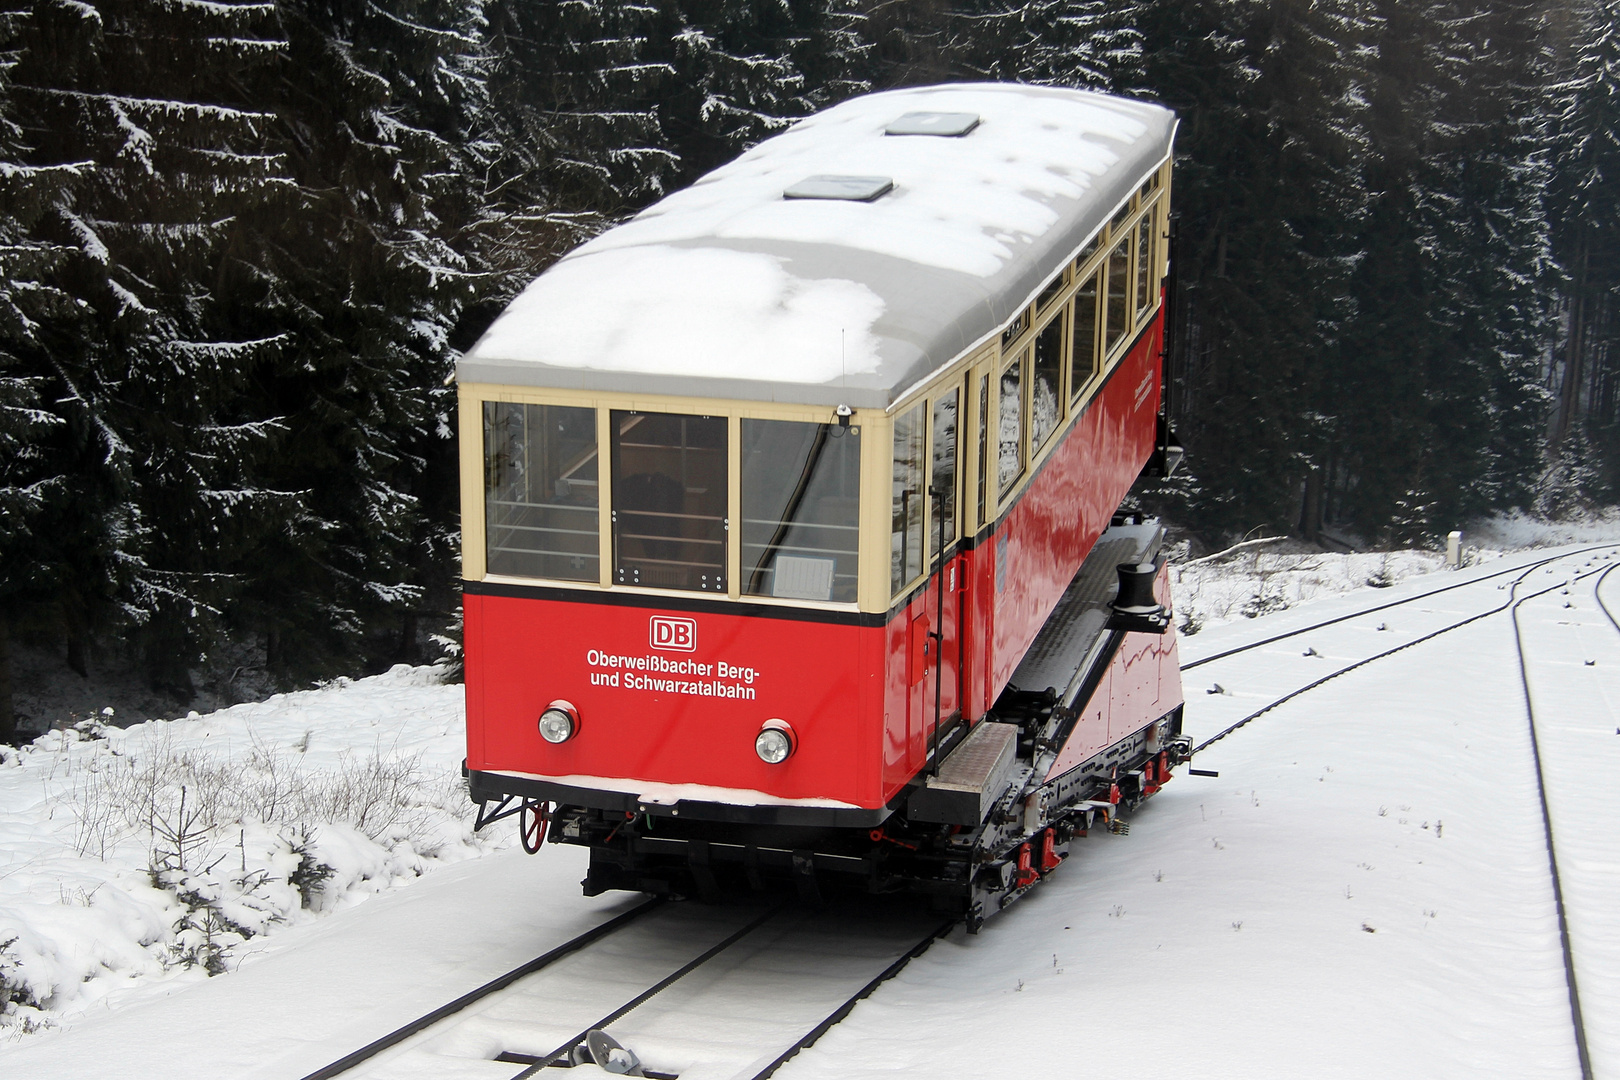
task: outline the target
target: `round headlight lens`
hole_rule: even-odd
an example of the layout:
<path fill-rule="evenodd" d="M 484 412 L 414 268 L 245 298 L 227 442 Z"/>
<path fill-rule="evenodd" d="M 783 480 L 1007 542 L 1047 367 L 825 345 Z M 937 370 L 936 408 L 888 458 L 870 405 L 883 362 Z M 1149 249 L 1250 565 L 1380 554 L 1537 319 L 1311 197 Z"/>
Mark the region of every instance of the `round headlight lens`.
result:
<path fill-rule="evenodd" d="M 541 714 L 538 724 L 540 734 L 548 743 L 557 744 L 565 742 L 577 733 L 577 723 L 572 710 L 554 703 Z"/>
<path fill-rule="evenodd" d="M 795 747 L 790 732 L 780 727 L 767 727 L 758 733 L 755 743 L 756 753 L 767 764 L 780 764 L 790 756 Z"/>

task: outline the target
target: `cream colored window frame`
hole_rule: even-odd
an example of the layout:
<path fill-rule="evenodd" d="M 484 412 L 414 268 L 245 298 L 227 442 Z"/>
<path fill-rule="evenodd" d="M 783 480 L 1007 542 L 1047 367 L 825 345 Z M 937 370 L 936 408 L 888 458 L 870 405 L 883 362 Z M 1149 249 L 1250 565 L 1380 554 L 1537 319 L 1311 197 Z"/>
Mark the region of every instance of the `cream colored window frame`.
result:
<path fill-rule="evenodd" d="M 1167 160 L 1154 174 L 1160 182 L 1144 195 L 1140 187 L 1126 202 L 1127 211 L 1097 230 L 1094 251 L 1070 261 L 1063 271 L 1066 287 L 1046 306 L 1037 310 L 1033 299 L 1022 315 L 1024 328 L 1008 347 L 999 348 L 991 372 L 990 417 L 990 450 L 986 465 L 991 470 L 988 518 L 981 526 L 997 519 L 1017 499 L 1033 473 L 1065 436 L 1067 428 L 1084 412 L 1144 326 L 1154 318 L 1163 302 L 1157 289 L 1164 276 L 1168 251 L 1167 215 L 1171 165 Z M 1106 351 L 1077 399 L 1071 385 L 1072 331 L 1063 335 L 1063 418 L 1038 455 L 1033 449 L 1033 423 L 1024 427 L 1024 469 L 1005 495 L 999 494 L 999 456 L 1000 376 L 1013 357 L 1032 351 L 1035 338 L 1054 318 L 1073 318 L 1072 306 L 1080 284 L 1094 273 L 1100 274 L 1099 310 L 1106 318 L 1109 255 L 1122 237 L 1130 238 L 1131 248 L 1127 269 L 1127 328 L 1111 350 L 1098 343 Z M 1137 316 L 1134 291 L 1141 254 L 1137 231 L 1143 219 L 1150 216 L 1155 224 L 1148 306 Z M 1022 384 L 1026 417 L 1033 417 L 1033 364 Z M 1099 338 L 1106 331 L 1099 321 Z"/>
<path fill-rule="evenodd" d="M 495 581 L 562 589 L 591 589 L 591 582 L 492 575 L 487 572 L 485 522 L 483 402 L 488 401 L 595 408 L 597 419 L 597 446 L 601 482 L 598 502 L 599 590 L 660 597 L 706 595 L 612 583 L 612 497 L 610 435 L 612 410 L 685 413 L 726 417 L 728 426 L 726 563 L 727 583 L 726 599 L 741 600 L 741 421 L 746 418 L 831 423 L 838 421 L 831 408 L 685 397 L 669 397 L 476 383 L 458 385 L 458 420 L 461 435 L 459 467 L 463 577 L 470 581 Z M 882 410 L 858 409 L 851 417 L 851 427 L 859 428 L 862 438 L 860 520 L 857 553 L 857 603 L 817 602 L 748 595 L 746 603 L 795 608 L 886 610 L 888 575 L 886 566 L 875 594 L 871 587 L 873 556 L 886 552 L 887 524 L 882 522 L 888 499 L 875 511 L 870 497 L 874 472 L 883 469 L 891 451 L 892 430 Z M 874 552 L 873 527 L 881 522 L 884 530 L 884 550 Z M 873 452 L 877 441 L 882 443 L 881 453 Z"/>

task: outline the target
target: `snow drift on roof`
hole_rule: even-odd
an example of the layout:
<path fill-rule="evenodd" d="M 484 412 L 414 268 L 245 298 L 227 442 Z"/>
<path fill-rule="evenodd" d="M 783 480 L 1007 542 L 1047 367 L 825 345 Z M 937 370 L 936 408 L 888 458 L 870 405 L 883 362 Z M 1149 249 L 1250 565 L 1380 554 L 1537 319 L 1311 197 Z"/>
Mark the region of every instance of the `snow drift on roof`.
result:
<path fill-rule="evenodd" d="M 1078 90 L 983 84 L 908 89 L 856 98 L 807 119 L 575 250 L 528 286 L 461 362 L 461 380 L 885 407 L 913 384 L 1000 328 L 1168 153 L 1174 116 L 1158 106 Z M 893 177 L 894 189 L 872 203 L 782 198 L 787 187 L 816 174 Z M 917 111 L 973 113 L 982 120 L 968 135 L 951 139 L 888 137 L 884 130 L 900 116 Z"/>

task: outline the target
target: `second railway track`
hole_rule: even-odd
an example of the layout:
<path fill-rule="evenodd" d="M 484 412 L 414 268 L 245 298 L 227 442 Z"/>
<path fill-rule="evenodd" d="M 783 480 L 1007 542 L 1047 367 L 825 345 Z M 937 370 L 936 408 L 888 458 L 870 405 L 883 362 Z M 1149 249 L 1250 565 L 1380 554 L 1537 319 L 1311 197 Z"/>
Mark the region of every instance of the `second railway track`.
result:
<path fill-rule="evenodd" d="M 1326 672 L 1309 672 L 1302 682 L 1296 673 L 1282 675 L 1290 685 L 1280 693 L 1246 685 L 1245 699 L 1264 701 L 1234 720 L 1220 722 L 1212 733 L 1201 735 L 1193 748 L 1195 755 L 1284 704 L 1335 679 L 1483 619 L 1515 608 L 1516 604 L 1606 572 L 1620 545 L 1593 545 L 1390 602 L 1385 602 L 1222 651 L 1183 665 L 1183 671 L 1253 651 L 1403 607 L 1414 605 L 1442 594 L 1472 587 L 1477 590 L 1490 580 L 1509 578 L 1487 593 L 1487 604 L 1454 613 L 1421 608 L 1423 614 L 1441 616 L 1421 621 L 1419 630 L 1396 633 L 1394 642 L 1345 654 L 1335 650 L 1318 651 L 1311 643 L 1300 656 L 1332 665 Z M 1560 576 L 1558 563 L 1591 555 L 1584 566 L 1572 566 Z M 1234 687 L 1215 682 L 1206 693 L 1234 696 Z M 1554 582 L 1544 585 L 1532 579 L 1539 570 L 1556 576 Z M 1188 685 L 1188 696 L 1197 703 L 1197 688 Z M 1376 633 L 1389 629 L 1386 623 L 1379 623 Z M 1505 590 L 1506 597 L 1494 595 Z"/>
<path fill-rule="evenodd" d="M 1551 783 L 1547 730 L 1574 727 L 1590 738 L 1593 726 L 1613 725 L 1616 718 L 1606 699 L 1571 707 L 1568 672 L 1594 668 L 1599 661 L 1587 655 L 1582 663 L 1557 651 L 1534 662 L 1525 622 L 1530 605 L 1565 601 L 1554 611 L 1567 617 L 1540 620 L 1562 627 L 1581 628 L 1577 598 L 1585 605 L 1583 585 L 1590 586 L 1590 604 L 1602 614 L 1609 648 L 1593 649 L 1589 640 L 1579 647 L 1582 654 L 1605 652 L 1608 667 L 1620 667 L 1620 620 L 1602 596 L 1602 587 L 1620 564 L 1620 546 L 1593 545 L 1391 602 L 1385 602 L 1216 653 L 1185 666 L 1184 670 L 1294 640 L 1307 644 L 1315 632 L 1418 604 L 1444 593 L 1482 589 L 1487 581 L 1502 579 L 1476 609 L 1429 613 L 1442 617 L 1384 649 L 1361 650 L 1361 656 L 1324 655 L 1313 646 L 1296 655 L 1333 661 L 1332 668 L 1283 690 L 1252 695 L 1263 701 L 1236 719 L 1215 723 L 1195 746 L 1195 755 L 1280 707 L 1335 679 L 1495 615 L 1506 615 L 1533 773 L 1535 804 L 1529 810 L 1539 817 L 1568 1000 L 1570 1026 L 1579 1076 L 1584 1080 L 1606 1073 L 1596 1068 L 1582 992 L 1583 976 L 1606 975 L 1605 956 L 1590 954 L 1579 942 L 1603 952 L 1605 910 L 1612 905 L 1615 889 L 1589 880 L 1584 902 L 1572 902 L 1567 878 L 1571 861 L 1562 839 L 1569 832 L 1585 841 L 1584 857 L 1572 860 L 1577 874 L 1594 879 L 1594 859 L 1605 847 L 1589 841 L 1605 807 L 1588 806 L 1561 824 L 1553 790 L 1568 798 L 1585 787 L 1569 783 L 1585 773 L 1566 759 L 1572 747 L 1564 747 L 1563 784 Z M 1597 745 L 1583 742 L 1574 752 L 1576 762 Z M 1560 703 L 1548 704 L 1546 695 L 1557 694 Z M 1213 690 L 1225 694 L 1229 689 L 1217 682 Z"/>
<path fill-rule="evenodd" d="M 1602 591 L 1619 563 L 1612 563 L 1597 573 L 1584 575 L 1592 591 L 1569 591 L 1561 606 L 1547 607 L 1565 593 L 1524 598 L 1512 606 L 1512 633 L 1562 954 L 1574 1037 L 1582 1080 L 1611 1075 L 1620 1059 L 1620 1031 L 1599 1003 L 1612 1000 L 1619 983 L 1613 913 L 1620 892 L 1620 871 L 1613 862 L 1620 804 L 1608 779 L 1620 761 L 1614 694 L 1620 682 L 1611 673 L 1620 667 L 1620 623 Z M 1594 607 L 1602 617 L 1598 640 L 1593 640 L 1587 615 Z"/>

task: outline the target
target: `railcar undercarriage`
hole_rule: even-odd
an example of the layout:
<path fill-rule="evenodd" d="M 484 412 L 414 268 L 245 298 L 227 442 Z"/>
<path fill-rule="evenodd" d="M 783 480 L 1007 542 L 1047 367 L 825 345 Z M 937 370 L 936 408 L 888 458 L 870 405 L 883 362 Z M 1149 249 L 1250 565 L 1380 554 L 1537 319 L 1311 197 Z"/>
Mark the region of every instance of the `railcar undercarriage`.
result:
<path fill-rule="evenodd" d="M 588 896 L 615 889 L 714 898 L 790 881 L 805 899 L 818 899 L 823 889 L 856 888 L 875 893 L 908 891 L 928 896 L 935 910 L 965 917 L 970 932 L 1028 891 L 1067 858 L 1072 842 L 1095 828 L 1126 831 L 1122 815 L 1159 790 L 1173 766 L 1187 759 L 1191 743 L 1180 733 L 1180 707 L 1074 769 L 1043 783 L 1035 782 L 1043 747 L 1063 724 L 1067 713 L 1048 695 L 1013 691 L 1004 695 L 994 716 L 974 729 L 999 735 L 1002 728 L 1028 756 L 1015 756 L 1012 777 L 977 825 L 917 820 L 903 809 L 869 832 L 831 828 L 724 824 L 653 814 L 559 805 L 551 822 L 552 841 L 589 846 L 592 860 L 583 887 Z"/>
<path fill-rule="evenodd" d="M 829 814 L 826 825 L 718 820 L 719 806 L 646 803 L 611 793 L 591 793 L 593 805 L 581 805 L 559 790 L 549 824 L 551 842 L 587 846 L 591 852 L 585 894 L 622 890 L 711 898 L 791 884 L 804 897 L 815 900 L 824 889 L 855 888 L 877 893 L 908 891 L 927 896 L 937 910 L 965 918 L 970 932 L 1035 886 L 1068 856 L 1073 842 L 1097 827 L 1123 833 L 1126 814 L 1166 783 L 1174 766 L 1189 759 L 1192 743 L 1181 733 L 1181 703 L 1076 763 L 1070 743 L 1077 728 L 1109 691 L 1106 679 L 1128 642 L 1167 631 L 1168 614 L 1151 596 L 1163 531 L 1154 523 L 1122 518 L 1103 535 L 1014 676 L 1015 681 L 1063 683 L 1037 692 L 1010 686 L 972 731 L 949 724 L 931 763 L 873 824 L 855 828 Z M 537 847 L 546 803 L 527 799 L 526 845 Z"/>

